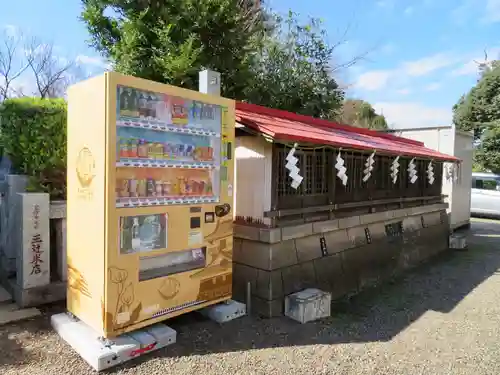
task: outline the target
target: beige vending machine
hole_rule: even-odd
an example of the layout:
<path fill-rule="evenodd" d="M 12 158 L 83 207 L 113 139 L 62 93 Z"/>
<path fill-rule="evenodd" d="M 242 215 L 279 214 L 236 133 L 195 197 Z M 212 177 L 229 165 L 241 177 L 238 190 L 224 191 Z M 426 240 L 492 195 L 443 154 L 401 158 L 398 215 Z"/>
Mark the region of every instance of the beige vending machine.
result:
<path fill-rule="evenodd" d="M 74 85 L 68 90 L 68 163 L 67 254 L 68 269 L 67 308 L 70 315 L 62 318 L 87 327 L 88 332 L 115 346 L 107 347 L 116 354 L 98 355 L 85 353 L 91 345 L 80 338 L 76 346 L 67 339 L 97 370 L 176 341 L 174 331 L 160 322 L 184 313 L 220 303 L 231 298 L 232 286 L 233 202 L 235 102 L 231 100 L 115 73 L 106 74 Z M 121 342 L 128 350 L 118 348 Z M 77 329 L 82 338 L 82 329 Z"/>

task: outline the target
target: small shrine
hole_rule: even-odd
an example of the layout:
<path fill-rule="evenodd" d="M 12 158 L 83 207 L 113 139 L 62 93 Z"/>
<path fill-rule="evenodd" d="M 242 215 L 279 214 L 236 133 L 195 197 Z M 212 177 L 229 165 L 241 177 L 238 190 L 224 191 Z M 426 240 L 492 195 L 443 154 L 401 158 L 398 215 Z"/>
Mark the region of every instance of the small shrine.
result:
<path fill-rule="evenodd" d="M 233 293 L 235 298 L 243 301 L 249 282 L 253 309 L 263 316 L 278 316 L 283 314 L 283 301 L 286 296 L 309 287 L 320 288 L 331 293 L 333 298 L 355 293 L 366 286 L 375 284 L 448 248 L 449 228 L 444 197 L 441 192 L 443 178 L 457 180 L 460 175 L 460 159 L 424 147 L 423 143 L 380 132 L 348 126 L 306 116 L 244 103 L 236 103 L 236 149 L 235 208 Z"/>

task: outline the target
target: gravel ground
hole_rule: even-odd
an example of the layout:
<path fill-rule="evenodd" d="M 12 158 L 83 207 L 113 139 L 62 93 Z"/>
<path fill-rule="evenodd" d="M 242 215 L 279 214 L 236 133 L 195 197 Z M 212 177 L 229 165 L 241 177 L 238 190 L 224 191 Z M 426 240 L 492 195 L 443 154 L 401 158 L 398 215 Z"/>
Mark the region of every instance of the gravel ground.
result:
<path fill-rule="evenodd" d="M 383 375 L 444 374 L 500 374 L 500 276 L 500 222 L 486 222 L 473 223 L 469 252 L 445 253 L 432 262 L 415 270 L 403 278 L 378 289 L 364 292 L 350 301 L 336 305 L 331 318 L 314 323 L 300 325 L 284 318 L 268 320 L 245 318 L 220 326 L 193 314 L 171 321 L 171 326 L 178 330 L 178 341 L 175 345 L 152 353 L 107 372 L 113 374 L 153 375 L 158 374 L 201 374 L 205 375 L 244 374 L 379 374 Z M 60 375 L 71 371 L 71 375 L 95 374 L 50 328 L 49 315 L 63 308 L 55 305 L 46 311 L 44 316 L 30 321 L 0 327 L 0 375 Z"/>

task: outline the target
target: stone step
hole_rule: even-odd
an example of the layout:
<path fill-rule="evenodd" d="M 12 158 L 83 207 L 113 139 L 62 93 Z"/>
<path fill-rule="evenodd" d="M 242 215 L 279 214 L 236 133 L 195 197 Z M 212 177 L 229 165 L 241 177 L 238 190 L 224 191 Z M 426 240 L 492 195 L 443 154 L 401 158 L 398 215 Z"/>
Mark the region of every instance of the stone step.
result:
<path fill-rule="evenodd" d="M 12 297 L 9 292 L 7 292 L 4 288 L 0 286 L 0 305 L 9 304 L 13 302 Z"/>
<path fill-rule="evenodd" d="M 19 308 L 16 304 L 13 303 L 9 304 L 0 304 L 0 325 L 1 325 L 18 321 L 34 317 L 41 315 L 41 313 L 38 309 L 34 308 L 27 308 L 25 309 Z"/>

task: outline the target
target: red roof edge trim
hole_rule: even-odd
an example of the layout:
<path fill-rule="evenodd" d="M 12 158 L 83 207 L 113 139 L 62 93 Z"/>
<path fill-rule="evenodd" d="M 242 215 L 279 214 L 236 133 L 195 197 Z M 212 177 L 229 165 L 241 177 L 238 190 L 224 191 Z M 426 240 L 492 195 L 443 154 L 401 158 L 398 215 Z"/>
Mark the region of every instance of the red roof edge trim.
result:
<path fill-rule="evenodd" d="M 292 121 L 298 121 L 322 127 L 341 130 L 349 132 L 367 135 L 386 139 L 402 143 L 411 144 L 419 146 L 424 146 L 423 142 L 418 141 L 396 136 L 391 134 L 383 133 L 368 129 L 354 127 L 352 126 L 326 120 L 304 115 L 294 113 L 282 110 L 270 108 L 258 105 L 236 101 L 236 109 L 271 116 L 283 118 Z"/>

